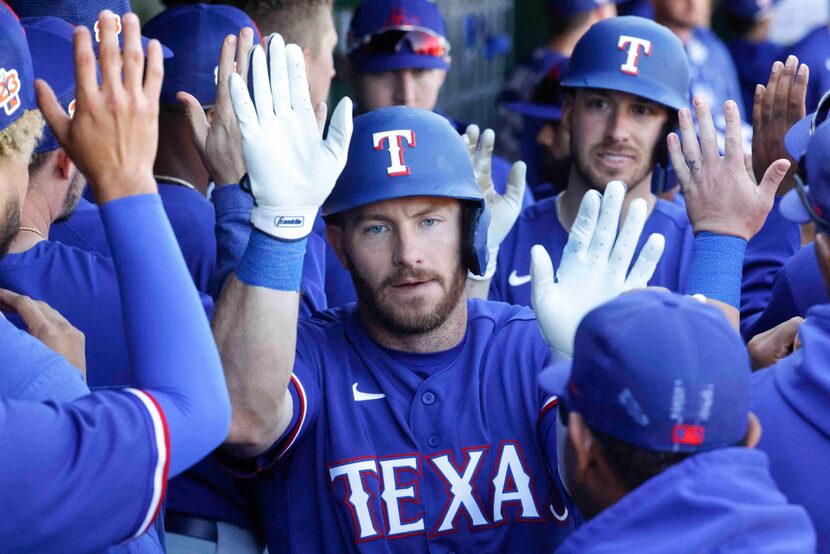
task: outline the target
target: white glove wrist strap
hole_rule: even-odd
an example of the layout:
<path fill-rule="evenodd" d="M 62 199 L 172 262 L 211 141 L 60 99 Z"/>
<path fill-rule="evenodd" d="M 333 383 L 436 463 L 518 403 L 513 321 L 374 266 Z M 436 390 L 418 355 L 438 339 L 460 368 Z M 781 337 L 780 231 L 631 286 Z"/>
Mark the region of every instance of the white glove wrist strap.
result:
<path fill-rule="evenodd" d="M 255 206 L 252 211 L 250 220 L 253 226 L 263 232 L 281 240 L 298 240 L 307 236 L 311 233 L 319 206 L 279 207 Z"/>

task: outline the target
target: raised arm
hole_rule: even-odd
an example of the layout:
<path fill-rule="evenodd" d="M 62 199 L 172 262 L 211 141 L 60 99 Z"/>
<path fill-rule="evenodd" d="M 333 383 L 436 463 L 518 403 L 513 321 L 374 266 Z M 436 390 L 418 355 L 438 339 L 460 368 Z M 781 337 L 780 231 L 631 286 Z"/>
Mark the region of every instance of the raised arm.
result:
<path fill-rule="evenodd" d="M 158 105 L 163 69 L 161 50 L 157 40 L 148 44 L 146 76 L 137 16 L 129 13 L 122 18 L 124 54 L 119 53 L 114 15 L 107 10 L 100 15 L 102 85 L 98 86 L 89 30 L 80 25 L 75 32 L 76 71 L 78 87 L 74 119 L 67 118 L 46 82 L 37 83 L 40 107 L 59 141 L 87 178 L 99 202 L 118 273 L 135 388 L 118 391 L 97 392 L 66 404 L 3 401 L 0 405 L 2 425 L 0 487 L 4 500 L 0 513 L 0 545 L 11 551 L 96 551 L 142 534 L 154 520 L 163 502 L 168 474 L 176 475 L 218 446 L 228 432 L 230 407 L 217 352 L 201 304 L 155 190 L 152 168 L 156 145 Z"/>
<path fill-rule="evenodd" d="M 306 242 L 318 209 L 330 192 L 345 163 L 352 130 L 351 103 L 346 97 L 335 109 L 326 141 L 322 140 L 314 110 L 311 104 L 302 51 L 295 45 L 285 45 L 281 35 L 270 36 L 266 48 L 254 47 L 250 66 L 252 87 L 251 92 L 238 74 L 231 75 L 230 88 L 232 102 L 241 129 L 244 158 L 248 173 L 244 180 L 256 201 L 250 219 L 254 229 L 235 275 L 229 277 L 221 293 L 213 323 L 214 332 L 223 362 L 232 402 L 232 425 L 225 447 L 230 453 L 240 457 L 254 457 L 273 445 L 290 423 L 294 408 L 288 388 L 294 364 L 298 316 L 299 288 Z"/>

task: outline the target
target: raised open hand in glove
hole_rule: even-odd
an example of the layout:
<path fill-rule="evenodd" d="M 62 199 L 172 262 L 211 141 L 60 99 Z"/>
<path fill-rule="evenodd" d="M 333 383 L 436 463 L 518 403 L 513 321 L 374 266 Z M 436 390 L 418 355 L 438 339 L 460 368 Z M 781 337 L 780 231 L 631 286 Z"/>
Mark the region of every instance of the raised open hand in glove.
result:
<path fill-rule="evenodd" d="M 509 233 L 521 211 L 526 184 L 526 166 L 524 162 L 515 162 L 510 170 L 504 195 L 500 195 L 495 189 L 492 177 L 492 161 L 495 139 L 495 133 L 490 128 L 481 133 L 477 125 L 470 125 L 462 137 L 468 146 L 474 170 L 480 189 L 491 212 L 491 217 L 488 229 L 488 243 L 489 255 L 487 268 L 483 276 L 469 274 L 468 277 L 475 280 L 488 280 L 495 274 L 499 246 Z"/>
<path fill-rule="evenodd" d="M 648 207 L 645 200 L 637 199 L 631 202 L 625 223 L 617 237 L 617 231 L 626 189 L 622 181 L 613 181 L 607 184 L 604 196 L 594 190 L 588 191 L 583 198 L 578 215 L 571 229 L 555 280 L 551 259 L 544 247 L 536 244 L 531 251 L 531 300 L 543 337 L 558 357 L 571 357 L 576 330 L 583 317 L 591 310 L 627 291 L 644 287 L 652 276 L 663 252 L 665 241 L 663 236 L 655 233 L 649 237 L 632 269 L 628 271 L 648 215 Z"/>
<path fill-rule="evenodd" d="M 242 78 L 237 72 L 231 75 L 230 87 L 231 99 L 241 129 L 243 152 L 249 185 L 256 203 L 251 216 L 252 225 L 261 231 L 281 240 L 299 240 L 310 233 L 319 207 L 328 196 L 345 165 L 352 132 L 352 102 L 347 98 L 342 99 L 334 111 L 326 140 L 322 139 L 311 100 L 302 51 L 296 44 L 285 45 L 279 33 L 269 36 L 265 49 L 258 45 L 253 49 L 250 69 L 252 86 L 251 94 Z"/>

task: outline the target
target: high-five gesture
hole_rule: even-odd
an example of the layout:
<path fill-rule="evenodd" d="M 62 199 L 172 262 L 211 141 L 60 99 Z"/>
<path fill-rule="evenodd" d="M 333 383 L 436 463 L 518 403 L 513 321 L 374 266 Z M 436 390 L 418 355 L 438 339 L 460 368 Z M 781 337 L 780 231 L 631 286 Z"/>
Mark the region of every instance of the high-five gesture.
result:
<path fill-rule="evenodd" d="M 752 121 L 753 126 L 752 149 L 753 172 L 756 177 L 763 175 L 771 164 L 777 159 L 787 159 L 792 164 L 777 194 L 782 195 L 792 188 L 797 167 L 797 160 L 792 159 L 784 146 L 784 138 L 788 130 L 806 114 L 806 95 L 809 79 L 809 67 L 805 64 L 799 65 L 798 59 L 792 55 L 787 58 L 785 65 L 778 61 L 773 64 L 767 86 L 757 85 L 755 90 Z"/>
<path fill-rule="evenodd" d="M 631 202 L 625 223 L 617 237 L 617 231 L 626 189 L 622 181 L 611 181 L 607 186 L 603 197 L 595 190 L 588 191 L 584 196 L 564 250 L 555 283 L 552 262 L 545 248 L 537 244 L 531 251 L 532 304 L 541 331 L 550 348 L 560 356 L 571 357 L 577 328 L 581 320 L 589 311 L 627 291 L 646 286 L 653 274 L 663 252 L 665 241 L 663 236 L 655 233 L 650 236 L 633 267 L 629 270 L 641 234 L 648 216 L 648 207 L 645 200 L 637 199 Z"/>
<path fill-rule="evenodd" d="M 250 67 L 252 87 L 250 94 L 243 78 L 235 72 L 231 76 L 230 86 L 231 100 L 241 129 L 243 151 L 250 187 L 256 203 L 250 219 L 255 228 L 284 240 L 296 240 L 307 236 L 311 231 L 318 208 L 330 193 L 345 164 L 352 131 L 352 103 L 347 97 L 341 100 L 334 112 L 326 141 L 322 139 L 311 101 L 302 50 L 296 45 L 285 45 L 280 34 L 272 34 L 264 50 L 260 45 L 254 46 Z"/>
<path fill-rule="evenodd" d="M 491 217 L 488 232 L 489 261 L 484 276 L 469 275 L 473 279 L 491 279 L 496 269 L 496 261 L 499 247 L 512 228 L 521 211 L 523 198 L 525 190 L 526 166 L 524 162 L 515 162 L 509 173 L 504 195 L 499 194 L 495 189 L 492 177 L 492 158 L 494 150 L 495 134 L 492 129 L 487 129 L 481 134 L 477 125 L 470 125 L 462 137 L 468 146 L 475 174 L 482 194 L 491 212 Z"/>
<path fill-rule="evenodd" d="M 159 99 L 163 75 L 162 51 L 159 42 L 151 39 L 147 48 L 146 69 L 138 17 L 131 13 L 124 15 L 121 22 L 123 33 L 123 56 L 118 44 L 115 14 L 106 9 L 99 17 L 100 38 L 99 58 L 102 80 L 99 87 L 96 72 L 96 61 L 88 29 L 83 24 L 76 27 L 74 37 L 75 47 L 76 109 L 71 119 L 60 106 L 50 86 L 40 79 L 36 82 L 39 106 L 60 144 L 87 179 L 99 204 L 127 196 L 157 192 L 152 170 L 157 148 Z"/>
<path fill-rule="evenodd" d="M 785 159 L 778 159 L 768 166 L 758 186 L 748 171 L 743 154 L 740 116 L 735 102 L 730 100 L 724 104 L 726 123 L 725 156 L 719 156 L 715 129 L 708 105 L 701 96 L 693 99 L 700 131 L 700 142 L 696 135 L 690 111 L 684 107 L 678 113 L 682 144 L 677 134 L 671 133 L 667 139 L 672 162 L 686 200 L 687 210 L 695 233 L 707 231 L 717 234 L 739 237 L 748 240 L 754 236 L 762 226 L 772 208 L 776 191 L 790 166 L 790 162 Z"/>

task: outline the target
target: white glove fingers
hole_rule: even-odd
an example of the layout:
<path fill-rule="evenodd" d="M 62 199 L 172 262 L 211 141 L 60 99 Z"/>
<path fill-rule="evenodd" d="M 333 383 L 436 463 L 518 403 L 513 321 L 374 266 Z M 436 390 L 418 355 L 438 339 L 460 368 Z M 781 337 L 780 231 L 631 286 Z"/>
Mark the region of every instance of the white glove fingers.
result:
<path fill-rule="evenodd" d="M 252 53 L 252 58 L 250 71 L 253 88 L 254 103 L 260 123 L 264 123 L 274 117 L 273 104 L 271 94 L 271 88 L 269 83 L 267 63 L 265 54 L 263 49 L 260 45 L 256 45 Z"/>
<path fill-rule="evenodd" d="M 334 156 L 340 164 L 340 171 L 345 165 L 347 156 L 353 128 L 353 106 L 350 97 L 344 97 L 337 105 L 332 115 L 327 136 L 324 143 L 326 147 Z"/>
<path fill-rule="evenodd" d="M 583 197 L 578 214 L 571 228 L 566 246 L 563 252 L 563 264 L 565 266 L 566 256 L 581 256 L 589 250 L 592 237 L 595 231 L 602 201 L 599 192 L 594 190 L 589 190 Z"/>
<path fill-rule="evenodd" d="M 609 262 L 608 269 L 618 277 L 617 283 L 625 280 L 625 276 L 631 263 L 641 234 L 648 216 L 648 205 L 644 199 L 636 199 L 631 202 L 626 219 L 617 237 Z"/>
<path fill-rule="evenodd" d="M 492 171 L 492 158 L 494 149 L 495 137 L 495 132 L 491 129 L 487 129 L 481 133 L 475 153 L 474 162 L 474 166 L 476 173 L 479 178 L 479 183 L 483 191 L 489 190 L 493 188 Z"/>
<path fill-rule="evenodd" d="M 469 151 L 471 160 L 474 160 L 480 134 L 480 130 L 478 126 L 474 124 L 469 124 L 464 134 Z"/>
<path fill-rule="evenodd" d="M 665 245 L 665 239 L 663 235 L 658 233 L 654 233 L 649 238 L 640 253 L 636 262 L 624 284 L 625 291 L 646 287 L 648 282 L 654 274 L 657 265 L 663 253 Z"/>
<path fill-rule="evenodd" d="M 311 103 L 309 86 L 305 66 L 304 58 L 300 47 L 295 44 L 290 44 L 285 47 L 288 76 L 290 91 L 290 99 L 292 108 L 296 111 L 305 111 L 313 115 L 313 107 Z"/>
<path fill-rule="evenodd" d="M 542 308 L 543 300 L 547 293 L 554 285 L 554 271 L 552 261 L 544 246 L 536 244 L 531 248 L 531 266 L 530 270 L 531 280 L 531 305 L 534 310 L 538 310 Z"/>
<path fill-rule="evenodd" d="M 274 112 L 278 115 L 282 112 L 290 109 L 291 105 L 290 90 L 286 60 L 286 48 L 283 37 L 279 33 L 274 33 L 269 38 L 267 44 L 271 86 L 271 92 L 273 99 L 273 106 Z"/>
<path fill-rule="evenodd" d="M 602 203 L 595 231 L 592 238 L 589 255 L 593 256 L 601 260 L 607 260 L 612 250 L 615 241 L 626 188 L 624 182 L 615 180 L 608 183 L 602 198 Z"/>
<path fill-rule="evenodd" d="M 259 127 L 256 112 L 246 85 L 241 76 L 236 73 L 231 74 L 229 83 L 231 100 L 240 128 L 243 138 L 249 137 Z"/>
<path fill-rule="evenodd" d="M 526 186 L 526 165 L 522 160 L 514 163 L 508 175 L 506 189 L 503 198 L 512 207 L 520 209 Z"/>

